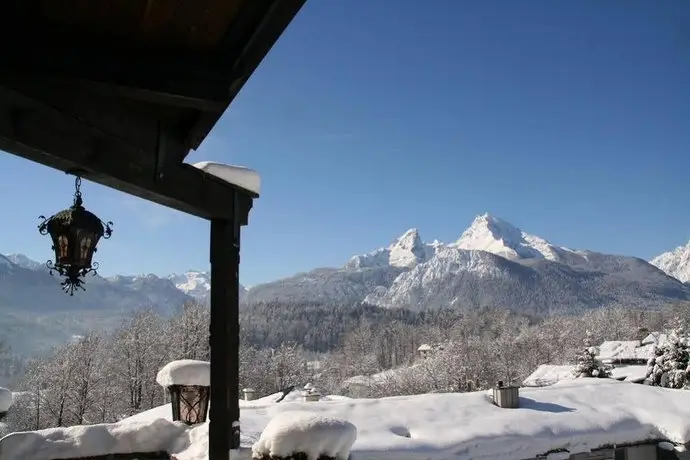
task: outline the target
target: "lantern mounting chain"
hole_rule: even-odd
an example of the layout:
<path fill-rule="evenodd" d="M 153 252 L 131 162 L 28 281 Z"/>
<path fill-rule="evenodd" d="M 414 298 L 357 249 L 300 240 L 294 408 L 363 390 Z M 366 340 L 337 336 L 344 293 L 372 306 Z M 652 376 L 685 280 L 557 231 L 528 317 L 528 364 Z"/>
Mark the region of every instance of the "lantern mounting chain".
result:
<path fill-rule="evenodd" d="M 83 278 L 90 273 L 96 277 L 99 266 L 98 262 L 92 260 L 93 255 L 97 250 L 96 245 L 101 238 L 107 239 L 111 237 L 113 222 L 105 223 L 95 215 L 84 208 L 81 190 L 81 176 L 75 171 L 75 189 L 73 205 L 69 208 L 59 212 L 48 218 L 44 216 L 38 217 L 43 220 L 38 227 L 39 233 L 43 235 L 50 234 L 53 244 L 52 249 L 55 253 L 55 261 L 51 260 L 47 261 L 46 265 L 51 275 L 57 273 L 65 278 L 61 284 L 63 291 L 73 296 L 75 290 L 85 290 Z"/>

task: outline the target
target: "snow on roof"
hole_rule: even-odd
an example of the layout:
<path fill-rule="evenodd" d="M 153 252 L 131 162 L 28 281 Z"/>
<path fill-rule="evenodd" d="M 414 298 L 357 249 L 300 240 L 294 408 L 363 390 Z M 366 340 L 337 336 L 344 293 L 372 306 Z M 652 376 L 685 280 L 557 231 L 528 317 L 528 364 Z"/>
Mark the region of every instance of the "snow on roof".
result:
<path fill-rule="evenodd" d="M 165 365 L 158 373 L 156 378 L 156 382 L 163 387 L 168 387 L 174 385 L 185 385 L 210 386 L 210 362 L 204 361 L 186 359 L 182 360 L 173 361 Z"/>
<path fill-rule="evenodd" d="M 261 181 L 260 175 L 255 171 L 245 167 L 228 165 L 214 162 L 205 161 L 196 163 L 191 165 L 228 183 L 236 185 L 256 194 L 260 194 Z"/>
<path fill-rule="evenodd" d="M 310 459 L 316 459 L 323 455 L 341 460 L 347 460 L 357 436 L 357 429 L 352 423 L 342 419 L 304 411 L 291 411 L 278 414 L 269 422 L 252 448 L 253 457 L 260 458 L 267 455 L 273 457 L 289 457 L 297 452 L 305 452 Z"/>
<path fill-rule="evenodd" d="M 420 351 L 431 351 L 432 349 L 432 347 L 428 344 L 423 344 L 419 346 L 417 350 Z"/>
<path fill-rule="evenodd" d="M 367 386 L 367 387 L 385 384 L 392 380 L 410 378 L 415 378 L 418 372 L 423 371 L 423 369 L 420 364 L 414 364 L 409 366 L 404 366 L 392 369 L 388 369 L 371 375 L 359 375 L 348 378 L 342 383 L 342 387 L 346 388 L 352 385 Z"/>
<path fill-rule="evenodd" d="M 640 341 L 605 341 L 598 347 L 599 351 L 597 358 L 601 360 L 612 360 L 631 359 L 648 360 L 652 353 L 653 345 L 640 345 Z"/>
<path fill-rule="evenodd" d="M 244 449 L 250 449 L 273 417 L 291 411 L 306 411 L 349 421 L 357 427 L 358 435 L 352 450 L 352 460 L 379 459 L 447 459 L 502 460 L 531 458 L 555 449 L 567 449 L 571 454 L 589 451 L 604 445 L 641 442 L 650 439 L 665 439 L 680 444 L 690 441 L 690 392 L 621 382 L 611 379 L 592 379 L 582 378 L 543 388 L 521 388 L 520 409 L 502 409 L 490 403 L 486 392 L 424 395 L 342 401 L 269 403 L 260 406 L 257 401 L 241 402 L 241 441 Z M 0 457 L 4 460 L 43 460 L 83 455 L 86 446 L 90 455 L 113 453 L 119 445 L 140 451 L 164 449 L 182 460 L 207 460 L 208 424 L 186 427 L 169 421 L 171 413 L 169 404 L 111 425 L 54 429 L 8 435 L 0 441 Z"/>
<path fill-rule="evenodd" d="M 571 380 L 575 378 L 575 365 L 552 365 L 544 364 L 541 365 L 523 381 L 522 385 L 528 387 L 539 387 L 552 385 L 563 380 Z"/>
<path fill-rule="evenodd" d="M 7 412 L 13 404 L 13 396 L 11 391 L 6 388 L 0 387 L 0 412 Z"/>
<path fill-rule="evenodd" d="M 651 332 L 648 336 L 644 338 L 641 342 L 642 345 L 655 345 L 653 344 L 662 345 L 668 341 L 668 335 L 664 333 L 658 332 Z"/>

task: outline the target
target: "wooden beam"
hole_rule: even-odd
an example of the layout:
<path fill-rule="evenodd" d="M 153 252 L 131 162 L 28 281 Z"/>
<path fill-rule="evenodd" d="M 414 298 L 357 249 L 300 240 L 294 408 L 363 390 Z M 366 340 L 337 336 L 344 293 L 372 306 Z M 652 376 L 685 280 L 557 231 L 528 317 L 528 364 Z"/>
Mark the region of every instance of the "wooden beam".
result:
<path fill-rule="evenodd" d="M 209 460 L 227 460 L 230 449 L 240 448 L 239 369 L 239 296 L 240 230 L 239 220 L 243 218 L 239 214 L 231 219 L 211 219 L 210 255 L 211 269 L 211 308 L 210 334 L 211 366 L 211 391 L 209 441 Z"/>
<path fill-rule="evenodd" d="M 240 215 L 247 216 L 256 194 L 224 182 L 189 165 L 178 163 L 163 162 L 163 168 L 157 162 L 157 151 L 145 151 L 113 134 L 91 125 L 85 120 L 77 119 L 10 89 L 0 87 L 0 149 L 64 171 L 72 169 L 81 169 L 86 171 L 83 177 L 130 194 L 203 218 L 234 217 L 237 211 L 233 207 L 238 203 Z M 176 153 L 175 139 L 168 139 L 164 149 Z"/>
<path fill-rule="evenodd" d="M 225 64 L 227 70 L 225 77 L 228 90 L 228 102 L 233 100 L 296 15 L 307 0 L 253 0 L 247 2 L 228 29 L 218 56 Z M 206 113 L 199 113 L 197 119 L 190 128 L 190 133 L 185 143 L 195 150 L 214 126 L 218 119 Z"/>
<path fill-rule="evenodd" d="M 122 49 L 100 46 L 96 43 L 73 42 L 45 37 L 32 38 L 33 45 L 24 43 L 20 46 L 11 46 L 7 39 L 0 41 L 0 53 L 3 57 L 3 63 L 0 67 L 0 85 L 9 86 L 8 81 L 32 77 L 72 82 L 89 90 L 112 94 L 118 94 L 131 99 L 140 100 L 166 105 L 192 108 L 207 112 L 217 118 L 223 113 L 229 102 L 229 85 L 221 68 L 212 65 L 209 56 L 141 49 Z M 60 37 L 61 32 L 57 32 L 52 37 Z"/>

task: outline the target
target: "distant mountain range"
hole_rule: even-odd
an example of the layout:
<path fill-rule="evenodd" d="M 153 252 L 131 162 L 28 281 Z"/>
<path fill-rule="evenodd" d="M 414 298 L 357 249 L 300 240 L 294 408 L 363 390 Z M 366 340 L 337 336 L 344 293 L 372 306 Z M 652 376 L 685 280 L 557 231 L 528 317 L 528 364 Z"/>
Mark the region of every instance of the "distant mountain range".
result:
<path fill-rule="evenodd" d="M 455 242 L 424 242 L 416 229 L 408 230 L 389 246 L 361 255 L 355 255 L 340 268 L 321 268 L 247 289 L 241 288 L 240 297 L 245 306 L 262 301 L 300 302 L 305 301 L 334 302 L 347 305 L 364 302 L 386 308 L 404 307 L 419 310 L 444 306 L 466 309 L 489 307 L 507 308 L 536 314 L 563 313 L 614 305 L 648 308 L 656 308 L 674 302 L 690 300 L 690 285 L 683 283 L 690 280 L 690 244 L 654 258 L 651 263 L 635 257 L 610 255 L 553 245 L 543 238 L 528 234 L 498 217 L 485 214 L 477 217 Z M 44 347 L 93 327 L 109 327 L 121 319 L 123 313 L 146 305 L 168 313 L 189 300 L 207 302 L 210 292 L 210 272 L 194 271 L 162 277 L 154 275 L 95 277 L 88 279 L 87 290 L 70 297 L 59 291 L 59 278 L 50 276 L 45 266 L 18 253 L 0 256 L 0 339 L 5 335 L 18 349 L 34 349 Z M 27 327 L 34 332 L 26 335 Z"/>
<path fill-rule="evenodd" d="M 690 300 L 690 287 L 646 261 L 635 257 L 610 255 L 584 250 L 575 250 L 551 244 L 543 238 L 526 233 L 498 217 L 485 214 L 475 218 L 458 240 L 450 243 L 424 242 L 416 229 L 409 230 L 387 247 L 352 257 L 343 267 L 318 269 L 281 280 L 254 286 L 247 294 L 247 303 L 272 300 L 289 301 L 316 300 L 348 303 L 365 302 L 387 308 L 405 307 L 417 310 L 445 306 L 468 309 L 486 307 L 507 308 L 535 314 L 570 313 L 586 309 L 617 305 L 652 309 L 674 302 Z M 669 262 L 669 267 L 682 264 Z"/>

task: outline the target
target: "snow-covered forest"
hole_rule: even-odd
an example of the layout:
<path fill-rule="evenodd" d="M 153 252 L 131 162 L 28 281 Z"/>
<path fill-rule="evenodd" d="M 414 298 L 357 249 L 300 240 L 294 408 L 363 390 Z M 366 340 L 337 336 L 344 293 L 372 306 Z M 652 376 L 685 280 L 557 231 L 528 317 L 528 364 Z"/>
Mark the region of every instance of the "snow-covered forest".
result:
<path fill-rule="evenodd" d="M 292 385 L 312 383 L 324 392 L 357 396 L 376 397 L 434 392 L 475 390 L 492 386 L 497 380 L 519 382 L 541 364 L 575 363 L 582 352 L 584 342 L 598 344 L 605 340 L 633 340 L 670 326 L 690 329 L 690 311 L 685 304 L 654 312 L 620 308 L 587 311 L 580 315 L 539 318 L 523 316 L 503 310 L 487 309 L 463 313 L 450 310 L 416 313 L 363 306 L 358 307 L 310 304 L 273 304 L 255 305 L 241 313 L 241 387 L 253 387 L 259 395 L 274 393 Z M 12 431 L 108 422 L 166 403 L 165 391 L 154 382 L 157 371 L 169 361 L 184 358 L 209 360 L 208 334 L 209 311 L 206 305 L 187 304 L 173 316 L 165 316 L 152 310 L 135 312 L 117 329 L 107 334 L 90 333 L 58 348 L 49 356 L 28 362 L 25 373 L 12 389 L 21 393 L 5 420 Z M 377 376 L 362 395 L 362 388 L 348 384 L 353 376 Z M 430 344 L 434 350 L 425 360 L 420 358 L 416 349 L 422 344 Z"/>

